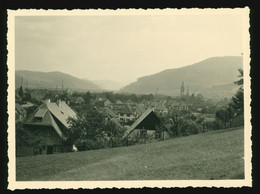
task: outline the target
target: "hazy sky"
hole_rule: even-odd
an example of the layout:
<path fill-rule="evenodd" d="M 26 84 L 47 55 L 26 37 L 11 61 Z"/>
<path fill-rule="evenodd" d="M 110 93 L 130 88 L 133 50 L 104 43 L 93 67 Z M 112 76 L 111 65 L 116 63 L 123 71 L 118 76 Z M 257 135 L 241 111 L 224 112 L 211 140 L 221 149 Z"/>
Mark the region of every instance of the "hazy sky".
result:
<path fill-rule="evenodd" d="M 192 64 L 213 56 L 220 56 L 241 55 L 242 51 L 242 16 L 236 15 L 187 15 L 171 16 L 167 15 L 153 16 L 149 15 L 125 16 L 116 16 L 15 16 L 15 57 L 16 69 L 22 70 L 43 71 L 47 72 L 52 71 L 60 71 L 81 78 L 86 78 L 92 80 L 102 80 L 107 79 L 122 82 L 134 81 L 139 77 L 159 72 L 165 69 L 174 68 Z"/>

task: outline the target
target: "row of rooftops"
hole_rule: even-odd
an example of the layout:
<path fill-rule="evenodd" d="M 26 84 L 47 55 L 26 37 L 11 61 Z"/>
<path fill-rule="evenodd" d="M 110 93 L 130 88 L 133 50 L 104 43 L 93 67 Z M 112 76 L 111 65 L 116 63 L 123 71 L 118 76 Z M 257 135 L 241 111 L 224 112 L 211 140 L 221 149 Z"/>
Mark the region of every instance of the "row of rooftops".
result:
<path fill-rule="evenodd" d="M 132 115 L 136 118 L 139 116 L 149 108 L 153 109 L 155 111 L 164 111 L 170 108 L 173 108 L 178 109 L 178 107 L 187 107 L 187 106 L 184 102 L 168 101 L 161 102 L 159 101 L 149 101 L 145 104 L 139 103 L 141 104 L 133 103 L 124 103 L 120 101 L 115 103 L 111 103 L 107 98 L 106 100 L 104 100 L 108 103 L 103 107 L 98 107 L 99 111 L 104 112 L 110 118 L 117 118 L 119 114 L 120 115 Z M 73 116 L 76 114 L 75 111 L 70 108 L 66 103 L 66 102 L 58 100 L 57 102 L 50 102 L 50 100 L 45 100 L 47 101 L 43 101 L 46 107 L 44 108 L 39 108 L 38 112 L 35 113 L 35 117 L 38 117 L 39 115 L 43 115 L 45 114 L 47 109 L 48 109 L 61 120 L 64 125 L 66 126 L 66 122 L 65 121 L 68 116 Z M 29 102 L 27 102 L 21 105 L 20 106 L 17 102 L 16 105 L 16 112 L 21 115 L 27 114 L 25 109 L 29 107 L 34 106 L 36 106 Z M 99 100 L 103 100 L 105 99 L 101 99 Z M 41 107 L 43 106 L 42 104 Z"/>
<path fill-rule="evenodd" d="M 63 132 L 64 128 L 69 128 L 69 125 L 67 121 L 69 117 L 77 118 L 77 113 L 63 101 L 51 102 L 47 100 L 41 105 L 37 108 L 31 116 L 25 123 L 25 125 L 30 126 L 49 126 L 53 127 L 59 136 L 63 139 Z M 130 109 L 135 109 L 135 112 L 138 108 L 140 112 L 135 117 L 134 123 L 128 127 L 126 132 L 124 136 L 125 137 L 141 123 L 147 116 L 151 114 L 158 119 L 152 108 L 144 109 L 140 110 L 136 104 L 131 105 L 122 103 L 123 104 L 114 104 L 114 109 L 107 107 L 95 107 L 99 112 L 104 114 L 111 120 L 115 121 L 119 126 L 120 124 L 117 119 L 118 115 L 120 111 L 127 109 L 128 112 L 130 112 Z M 18 103 L 16 109 L 20 109 L 21 107 Z M 113 110 L 115 109 L 119 112 Z"/>

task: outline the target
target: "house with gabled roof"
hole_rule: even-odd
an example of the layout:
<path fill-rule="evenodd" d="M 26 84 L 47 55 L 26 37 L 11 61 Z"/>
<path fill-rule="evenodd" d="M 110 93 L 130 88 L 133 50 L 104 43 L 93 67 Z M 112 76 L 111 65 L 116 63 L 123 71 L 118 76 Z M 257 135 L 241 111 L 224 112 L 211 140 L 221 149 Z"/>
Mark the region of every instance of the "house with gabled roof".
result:
<path fill-rule="evenodd" d="M 20 105 L 27 111 L 27 117 L 33 113 L 38 107 L 38 105 L 32 103 L 27 101 L 23 101 Z"/>
<path fill-rule="evenodd" d="M 111 101 L 107 99 L 107 100 L 104 101 L 104 105 L 105 107 L 109 107 L 111 105 Z"/>
<path fill-rule="evenodd" d="M 169 139 L 171 135 L 170 131 L 168 131 L 168 129 L 162 126 L 162 131 L 158 130 L 158 128 L 161 124 L 161 122 L 160 120 L 152 109 L 149 108 L 126 130 L 122 138 L 128 141 L 128 140 L 135 139 L 140 139 L 145 136 L 150 136 L 148 137 L 155 138 L 156 136 L 156 132 L 159 137 L 157 135 L 157 138 L 164 139 Z M 159 131 L 159 135 L 158 133 Z"/>
<path fill-rule="evenodd" d="M 116 104 L 122 104 L 124 103 L 120 100 L 116 100 Z"/>
<path fill-rule="evenodd" d="M 32 103 L 27 101 L 23 101 L 23 104 L 22 102 L 21 106 L 26 109 L 26 108 L 35 107 L 33 106 L 37 106 Z"/>
<path fill-rule="evenodd" d="M 168 110 L 161 102 L 157 101 L 158 102 L 153 102 L 150 104 L 150 108 L 151 108 L 158 114 L 163 116 L 167 114 L 168 112 Z"/>
<path fill-rule="evenodd" d="M 32 116 L 24 123 L 24 128 L 37 135 L 41 141 L 41 146 L 34 151 L 40 154 L 50 154 L 60 152 L 62 151 L 62 143 L 66 138 L 65 134 L 69 127 L 68 121 L 69 117 L 77 119 L 77 115 L 75 111 L 70 108 L 66 103 L 62 101 L 52 102 L 46 101 L 36 109 Z"/>
<path fill-rule="evenodd" d="M 134 114 L 129 107 L 129 105 L 125 103 L 118 104 L 114 103 L 111 105 L 111 109 L 116 113 L 117 113 L 119 122 L 126 122 L 133 121 L 135 119 L 135 115 Z"/>
<path fill-rule="evenodd" d="M 70 97 L 69 100 L 70 103 L 68 104 L 79 105 L 83 105 L 85 102 L 86 101 L 82 98 L 84 97 L 78 96 L 74 97 Z"/>
<path fill-rule="evenodd" d="M 134 115 L 128 106 L 123 106 L 120 108 L 116 109 L 117 114 L 118 112 L 118 117 L 119 121 L 125 122 L 132 121 L 135 117 Z"/>
<path fill-rule="evenodd" d="M 133 100 L 129 99 L 128 99 L 126 103 L 129 104 L 134 104 Z"/>
<path fill-rule="evenodd" d="M 165 104 L 168 109 L 173 110 L 189 110 L 189 108 L 187 104 L 182 101 L 176 100 L 171 100 L 169 101 Z"/>
<path fill-rule="evenodd" d="M 133 104 L 127 104 L 128 107 L 134 116 L 136 118 L 137 118 L 144 112 L 146 111 L 136 103 L 131 103 Z"/>
<path fill-rule="evenodd" d="M 95 106 L 94 108 L 107 119 L 111 120 L 112 119 L 118 119 L 118 114 L 108 107 L 97 107 Z"/>
<path fill-rule="evenodd" d="M 188 110 L 189 109 L 187 104 L 181 101 L 179 104 L 179 110 Z"/>
<path fill-rule="evenodd" d="M 26 112 L 25 108 L 23 108 L 20 104 L 16 103 L 15 104 L 15 120 L 18 121 L 16 120 L 21 120 L 25 119 L 27 115 L 27 110 Z"/>
<path fill-rule="evenodd" d="M 143 103 L 140 103 L 136 104 L 136 105 L 138 109 L 139 109 L 141 113 L 145 112 L 146 108 L 145 110 L 145 105 Z"/>
<path fill-rule="evenodd" d="M 104 107 L 104 109 L 106 113 L 110 120 L 111 119 L 117 119 L 118 117 L 117 113 L 113 111 L 113 110 L 107 107 Z"/>

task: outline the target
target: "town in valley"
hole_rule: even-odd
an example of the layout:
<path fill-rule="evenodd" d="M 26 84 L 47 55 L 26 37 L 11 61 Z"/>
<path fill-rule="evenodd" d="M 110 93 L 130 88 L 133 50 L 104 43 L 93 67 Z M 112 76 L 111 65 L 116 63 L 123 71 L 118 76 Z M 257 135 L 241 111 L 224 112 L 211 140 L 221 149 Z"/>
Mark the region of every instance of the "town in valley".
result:
<path fill-rule="evenodd" d="M 249 99 L 249 66 L 246 36 L 248 32 L 247 26 L 248 8 L 234 9 L 146 10 L 102 10 L 70 11 L 64 10 L 60 12 L 36 11 L 30 16 L 30 11 L 12 11 L 8 14 L 11 18 L 9 35 L 15 42 L 15 47 L 8 50 L 10 63 L 8 72 L 10 101 L 9 106 L 9 148 L 10 159 L 9 170 L 14 168 L 15 173 L 10 171 L 11 187 L 21 186 L 19 181 L 26 181 L 25 188 L 36 187 L 32 181 L 47 181 L 46 186 L 53 181 L 52 186 L 59 187 L 58 181 L 72 181 L 70 187 L 76 181 L 83 181 L 147 180 L 200 180 L 220 180 L 224 182 L 209 182 L 218 186 L 226 186 L 229 180 L 240 180 L 229 183 L 233 186 L 240 184 L 250 185 L 250 158 L 246 157 L 250 152 Z M 203 186 L 194 182 L 184 181 L 186 185 Z M 178 183 L 166 182 L 170 186 L 179 186 Z M 165 186 L 159 181 L 154 185 Z M 70 186 L 64 183 L 64 188 Z"/>
<path fill-rule="evenodd" d="M 28 82 L 25 77 L 20 77 L 20 85 L 16 90 L 16 102 L 15 106 L 16 122 L 16 156 L 28 156 L 57 153 L 101 149 L 107 149 L 120 146 L 129 146 L 135 144 L 147 143 L 196 134 L 214 130 L 236 127 L 243 125 L 243 115 L 241 97 L 241 81 L 232 84 L 237 88 L 232 96 L 212 99 L 208 99 L 199 93 L 195 94 L 190 92 L 190 88 L 182 81 L 179 86 L 179 95 L 171 96 L 158 93 L 161 88 L 154 88 L 154 93 L 148 94 L 143 94 L 125 93 L 118 91 L 73 90 L 72 88 L 67 88 L 63 80 L 60 80 L 60 86 L 53 88 L 42 88 L 38 87 L 30 88 Z M 238 74 L 242 74 L 242 69 L 239 69 Z"/>

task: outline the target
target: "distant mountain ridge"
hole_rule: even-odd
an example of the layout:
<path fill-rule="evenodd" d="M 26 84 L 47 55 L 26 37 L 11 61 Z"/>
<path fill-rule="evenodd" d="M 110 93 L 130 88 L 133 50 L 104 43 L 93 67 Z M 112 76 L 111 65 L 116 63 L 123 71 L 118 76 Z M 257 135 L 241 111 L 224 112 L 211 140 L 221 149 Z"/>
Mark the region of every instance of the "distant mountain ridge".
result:
<path fill-rule="evenodd" d="M 125 85 L 116 81 L 110 80 L 91 80 L 91 82 L 95 83 L 95 84 L 104 89 L 112 91 L 115 91 L 121 89 L 124 85 L 125 87 Z"/>
<path fill-rule="evenodd" d="M 185 89 L 189 88 L 190 94 L 191 92 L 200 93 L 206 93 L 215 86 L 231 84 L 238 79 L 238 68 L 243 68 L 243 60 L 242 56 L 227 56 L 225 57 L 213 57 L 191 65 L 178 68 L 168 69 L 158 73 L 152 75 L 146 76 L 140 78 L 135 82 L 123 88 L 120 92 L 127 93 L 140 93 L 147 94 L 152 93 L 153 95 L 158 87 L 158 93 L 169 95 L 180 95 L 180 88 L 182 81 L 184 81 Z"/>
<path fill-rule="evenodd" d="M 158 94 L 161 94 L 173 96 L 178 96 L 180 93 L 180 87 L 183 80 L 184 82 L 186 92 L 189 87 L 189 93 L 200 93 L 208 96 L 231 96 L 236 90 L 236 86 L 232 83 L 238 79 L 238 68 L 243 68 L 243 60 L 242 56 L 229 56 L 227 57 L 213 57 L 191 65 L 178 68 L 168 69 L 158 73 L 138 78 L 138 80 L 122 88 L 120 92 L 125 93 L 148 94 L 154 94 L 158 87 Z M 92 81 L 75 77 L 58 71 L 52 72 L 40 72 L 24 70 L 15 70 L 15 88 L 21 87 L 22 76 L 23 78 L 23 86 L 31 88 L 61 88 L 63 83 L 63 88 L 86 90 L 102 91 L 107 90 L 112 90 L 114 91 L 120 88 L 122 84 L 113 81 L 101 80 Z"/>
<path fill-rule="evenodd" d="M 21 86 L 22 79 L 23 77 L 23 86 L 26 87 L 26 85 L 30 88 L 62 88 L 62 83 L 64 88 L 81 89 L 97 90 L 101 90 L 101 88 L 95 84 L 90 81 L 81 79 L 78 78 L 58 71 L 50 72 L 42 72 L 23 70 L 16 70 L 15 73 L 15 88 L 17 88 Z"/>

